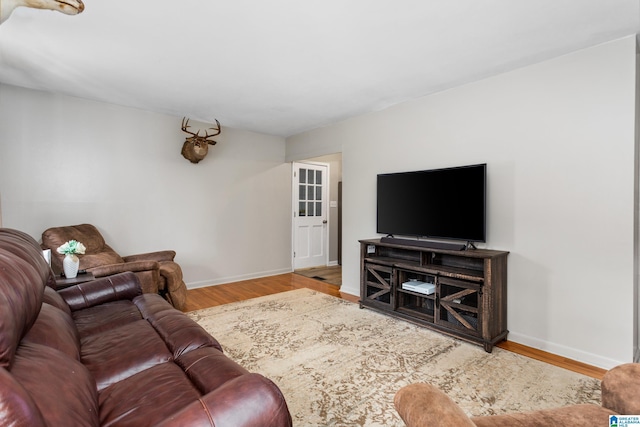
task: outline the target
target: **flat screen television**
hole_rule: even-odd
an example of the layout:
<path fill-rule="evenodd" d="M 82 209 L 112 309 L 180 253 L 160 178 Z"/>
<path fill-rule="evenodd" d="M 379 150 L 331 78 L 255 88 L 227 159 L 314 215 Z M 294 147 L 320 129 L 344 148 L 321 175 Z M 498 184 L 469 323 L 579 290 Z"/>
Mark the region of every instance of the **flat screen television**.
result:
<path fill-rule="evenodd" d="M 452 168 L 383 174 L 377 175 L 377 233 L 393 236 L 406 236 L 453 240 L 461 240 L 469 242 L 486 242 L 486 163 Z"/>

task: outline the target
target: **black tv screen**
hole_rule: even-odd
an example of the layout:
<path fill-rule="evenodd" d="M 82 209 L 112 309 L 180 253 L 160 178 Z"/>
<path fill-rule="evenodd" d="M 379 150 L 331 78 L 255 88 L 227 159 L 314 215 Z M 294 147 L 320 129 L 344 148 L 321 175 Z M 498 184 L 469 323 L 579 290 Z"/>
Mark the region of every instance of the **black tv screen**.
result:
<path fill-rule="evenodd" d="M 377 175 L 377 233 L 398 236 L 413 236 L 431 238 L 461 240 L 472 242 L 486 242 L 486 164 L 474 165 L 450 168 L 385 174 Z"/>

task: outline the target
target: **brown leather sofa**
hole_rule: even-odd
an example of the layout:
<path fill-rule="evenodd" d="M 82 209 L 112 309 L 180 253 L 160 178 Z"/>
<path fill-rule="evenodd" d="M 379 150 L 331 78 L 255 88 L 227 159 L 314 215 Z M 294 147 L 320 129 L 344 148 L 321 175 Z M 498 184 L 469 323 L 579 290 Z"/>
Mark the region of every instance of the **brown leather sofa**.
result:
<path fill-rule="evenodd" d="M 43 257 L 38 243 L 29 236 L 16 230 L 0 229 L 0 425 L 39 427 L 52 426 L 193 426 L 238 427 L 292 426 L 292 422 L 284 397 L 274 383 L 259 374 L 248 372 L 223 354 L 219 343 L 188 317 L 174 308 L 157 294 L 142 293 L 137 277 L 131 271 L 56 291 L 51 286 L 55 284 L 53 273 Z"/>
<path fill-rule="evenodd" d="M 174 260 L 176 253 L 171 250 L 166 250 L 122 257 L 109 246 L 102 235 L 96 227 L 90 224 L 77 225 L 49 228 L 42 233 L 42 248 L 52 250 L 52 267 L 55 273 L 59 274 L 62 270 L 62 262 L 64 255 L 58 253 L 56 249 L 69 240 L 77 240 L 86 246 L 86 253 L 79 256 L 80 262 L 80 268 L 91 272 L 96 277 L 103 277 L 128 271 L 134 272 L 140 281 L 143 293 L 161 293 L 176 309 L 183 309 L 185 304 L 187 291 L 181 268 Z"/>
<path fill-rule="evenodd" d="M 444 393 L 433 385 L 422 383 L 411 384 L 399 390 L 394 399 L 396 409 L 408 427 L 447 427 L 452 426 L 465 427 L 546 427 L 567 426 L 596 427 L 609 426 L 609 415 L 640 415 L 640 364 L 629 363 L 618 366 L 610 370 L 605 374 L 601 383 L 602 397 L 602 406 L 590 404 L 574 405 L 558 408 L 528 412 L 476 417 L 468 417 L 463 410 Z"/>

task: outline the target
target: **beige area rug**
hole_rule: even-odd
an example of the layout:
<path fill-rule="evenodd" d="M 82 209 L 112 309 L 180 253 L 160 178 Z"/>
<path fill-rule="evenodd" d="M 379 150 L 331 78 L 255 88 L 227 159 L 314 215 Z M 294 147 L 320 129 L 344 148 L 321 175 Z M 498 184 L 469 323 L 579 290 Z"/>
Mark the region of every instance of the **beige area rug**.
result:
<path fill-rule="evenodd" d="M 490 355 L 480 347 L 462 342 L 407 322 L 364 309 L 353 303 L 306 289 L 302 289 L 187 313 L 221 343 L 227 355 L 250 371 L 261 373 L 275 382 L 285 394 L 295 426 L 404 426 L 393 406 L 393 398 L 399 387 L 416 382 L 429 382 L 441 388 L 470 415 L 483 415 L 548 408 L 578 403 L 600 403 L 600 381 L 497 348 Z"/>

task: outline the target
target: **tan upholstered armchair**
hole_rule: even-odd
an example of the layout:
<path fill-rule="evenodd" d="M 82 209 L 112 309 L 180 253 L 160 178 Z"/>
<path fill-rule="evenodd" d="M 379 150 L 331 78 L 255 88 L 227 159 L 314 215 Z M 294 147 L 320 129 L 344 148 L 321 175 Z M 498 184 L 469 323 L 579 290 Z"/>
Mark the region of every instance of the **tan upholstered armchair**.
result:
<path fill-rule="evenodd" d="M 96 277 L 108 276 L 127 271 L 134 272 L 140 281 L 143 292 L 148 293 L 158 293 L 162 295 L 176 308 L 183 309 L 186 298 L 186 286 L 183 280 L 182 271 L 179 265 L 174 262 L 175 251 L 169 250 L 133 255 L 122 257 L 109 246 L 95 226 L 86 224 L 72 226 L 56 227 L 45 230 L 42 235 L 42 248 L 52 250 L 52 268 L 58 275 L 62 270 L 62 262 L 64 255 L 56 253 L 56 249 L 61 245 L 70 240 L 77 240 L 86 246 L 86 253 L 80 256 L 80 268 L 92 273 Z"/>
<path fill-rule="evenodd" d="M 605 374 L 601 382 L 602 398 L 602 405 L 588 404 L 573 405 L 557 408 L 527 412 L 488 416 L 470 417 L 444 393 L 434 386 L 426 383 L 415 383 L 401 388 L 395 396 L 394 403 L 399 414 L 408 427 L 447 427 L 451 426 L 480 427 L 550 427 L 563 426 L 600 427 L 609 425 L 609 415 L 640 415 L 640 363 L 628 363 L 613 368 Z"/>

